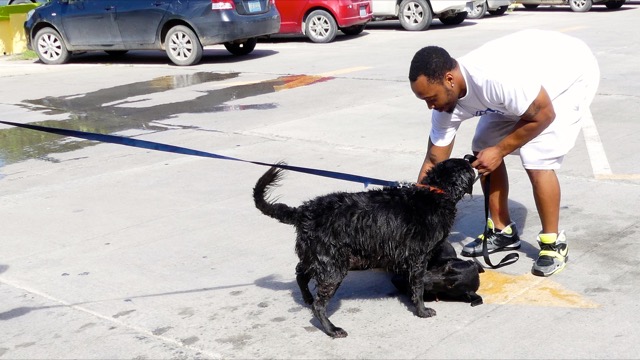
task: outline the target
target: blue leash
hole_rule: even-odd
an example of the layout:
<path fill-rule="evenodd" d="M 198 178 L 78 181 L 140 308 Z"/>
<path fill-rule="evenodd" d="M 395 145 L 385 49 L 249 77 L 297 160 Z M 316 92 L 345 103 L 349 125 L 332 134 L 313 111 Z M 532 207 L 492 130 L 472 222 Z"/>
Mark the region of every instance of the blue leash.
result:
<path fill-rule="evenodd" d="M 366 187 L 370 185 L 377 185 L 391 187 L 398 187 L 402 185 L 396 181 L 390 181 L 351 174 L 325 170 L 294 166 L 283 164 L 273 164 L 256 161 L 245 160 L 187 148 L 155 142 L 124 137 L 120 136 L 103 134 L 58 128 L 27 124 L 23 124 L 6 121 L 0 121 L 0 123 L 13 126 L 65 136 L 75 137 L 87 140 L 116 144 L 159 151 L 195 156 L 236 161 L 271 167 L 275 167 L 287 170 L 336 179 L 354 182 L 361 183 Z"/>

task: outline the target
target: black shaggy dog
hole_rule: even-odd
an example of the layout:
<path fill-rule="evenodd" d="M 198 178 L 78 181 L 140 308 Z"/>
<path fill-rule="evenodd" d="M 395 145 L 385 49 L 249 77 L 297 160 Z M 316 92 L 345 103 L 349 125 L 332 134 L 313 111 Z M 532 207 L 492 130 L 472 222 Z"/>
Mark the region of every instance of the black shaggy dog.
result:
<path fill-rule="evenodd" d="M 296 267 L 297 279 L 304 301 L 312 306 L 313 311 L 327 334 L 333 337 L 347 337 L 347 332 L 331 323 L 326 313 L 326 306 L 349 271 L 352 258 L 368 261 L 408 275 L 411 291 L 411 298 L 417 309 L 417 315 L 422 318 L 435 316 L 435 310 L 425 307 L 423 297 L 428 264 L 434 251 L 447 239 L 455 218 L 457 202 L 466 194 L 471 194 L 475 173 L 469 162 L 462 159 L 449 159 L 438 164 L 429 171 L 423 179 L 423 183 L 416 186 L 391 188 L 352 193 L 343 192 L 333 193 L 310 200 L 296 208 L 267 200 L 267 193 L 281 178 L 283 169 L 271 167 L 257 182 L 253 192 L 256 207 L 264 214 L 296 228 L 297 236 L 295 248 L 300 261 Z M 309 290 L 309 282 L 313 279 L 317 282 L 316 300 Z"/>

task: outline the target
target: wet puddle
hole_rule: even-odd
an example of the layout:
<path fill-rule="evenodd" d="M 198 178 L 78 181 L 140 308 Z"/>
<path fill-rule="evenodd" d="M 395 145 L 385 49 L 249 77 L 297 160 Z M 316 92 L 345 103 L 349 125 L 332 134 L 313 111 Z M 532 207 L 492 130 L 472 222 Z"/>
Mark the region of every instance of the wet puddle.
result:
<path fill-rule="evenodd" d="M 277 103 L 260 103 L 241 105 L 231 105 L 230 102 L 326 81 L 333 78 L 306 75 L 284 76 L 259 82 L 231 84 L 211 90 L 199 90 L 199 96 L 190 99 L 144 107 L 133 107 L 144 101 L 150 100 L 146 95 L 203 84 L 223 81 L 239 78 L 240 73 L 220 73 L 198 72 L 193 74 L 164 76 L 147 81 L 132 83 L 82 94 L 58 97 L 48 97 L 32 100 L 25 100 L 19 105 L 32 112 L 39 112 L 50 115 L 68 114 L 68 119 L 51 121 L 36 122 L 32 124 L 107 134 L 131 130 L 165 131 L 170 129 L 154 122 L 169 119 L 179 114 L 212 113 L 227 111 L 258 110 L 277 109 Z M 41 159 L 47 161 L 56 161 L 48 154 L 72 151 L 94 145 L 94 142 L 72 139 L 27 129 L 11 128 L 0 130 L 0 167 L 29 159 Z"/>

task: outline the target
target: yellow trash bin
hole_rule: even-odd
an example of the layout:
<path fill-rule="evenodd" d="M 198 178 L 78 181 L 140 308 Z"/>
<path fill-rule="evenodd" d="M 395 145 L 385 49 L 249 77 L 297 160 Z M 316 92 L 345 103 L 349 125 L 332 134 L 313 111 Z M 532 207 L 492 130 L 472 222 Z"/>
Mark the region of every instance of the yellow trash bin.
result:
<path fill-rule="evenodd" d="M 0 6 L 0 54 L 5 55 L 10 55 L 20 53 L 26 51 L 26 35 L 24 32 L 24 23 L 26 20 L 27 13 L 32 9 L 41 5 L 42 4 L 20 4 L 16 5 Z"/>

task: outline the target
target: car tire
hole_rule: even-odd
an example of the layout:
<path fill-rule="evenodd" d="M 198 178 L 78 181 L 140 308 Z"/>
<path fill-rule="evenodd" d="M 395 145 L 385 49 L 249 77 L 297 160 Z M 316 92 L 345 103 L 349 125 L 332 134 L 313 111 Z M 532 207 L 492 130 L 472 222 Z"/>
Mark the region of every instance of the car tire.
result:
<path fill-rule="evenodd" d="M 315 10 L 308 15 L 305 21 L 304 27 L 305 29 L 305 34 L 309 39 L 315 43 L 328 43 L 334 40 L 337 34 L 337 25 L 335 20 L 331 14 L 323 10 Z"/>
<path fill-rule="evenodd" d="M 40 60 L 46 64 L 62 64 L 67 63 L 71 56 L 71 52 L 68 51 L 62 38 L 59 33 L 52 28 L 46 27 L 37 32 L 33 42 L 33 48 Z"/>
<path fill-rule="evenodd" d="M 176 25 L 168 30 L 165 40 L 165 50 L 168 56 L 173 63 L 179 66 L 188 66 L 196 64 L 201 60 L 203 52 L 203 48 L 196 34 L 189 28 L 183 25 Z"/>
<path fill-rule="evenodd" d="M 605 5 L 608 9 L 618 9 L 622 7 L 624 5 L 626 1 L 624 0 L 620 1 L 614 1 L 606 2 Z"/>
<path fill-rule="evenodd" d="M 466 11 L 461 12 L 457 13 L 453 16 L 443 17 L 439 17 L 439 20 L 445 25 L 456 25 L 460 24 L 466 19 L 468 15 Z"/>
<path fill-rule="evenodd" d="M 587 12 L 591 9 L 592 5 L 592 0 L 569 0 L 569 4 L 572 11 L 577 12 Z"/>
<path fill-rule="evenodd" d="M 342 28 L 341 29 L 342 32 L 347 35 L 354 36 L 359 34 L 363 32 L 365 28 L 366 25 L 364 24 L 362 25 L 356 25 L 348 27 Z"/>
<path fill-rule="evenodd" d="M 467 18 L 470 19 L 482 19 L 487 11 L 488 6 L 486 1 L 485 1 L 477 6 L 474 6 L 471 11 L 467 14 Z"/>
<path fill-rule="evenodd" d="M 257 42 L 257 38 L 251 38 L 241 43 L 228 42 L 223 44 L 225 47 L 231 54 L 240 56 L 249 54 L 255 49 Z"/>
<path fill-rule="evenodd" d="M 539 4 L 523 4 L 524 8 L 529 9 L 534 9 L 538 8 Z"/>
<path fill-rule="evenodd" d="M 403 0 L 400 5 L 398 17 L 401 25 L 405 30 L 412 31 L 421 31 L 426 30 L 430 27 L 433 18 L 431 8 L 425 0 Z"/>
<path fill-rule="evenodd" d="M 488 12 L 492 15 L 497 16 L 502 15 L 508 10 L 508 6 L 504 5 L 506 6 L 501 6 L 494 10 L 489 10 Z"/>

